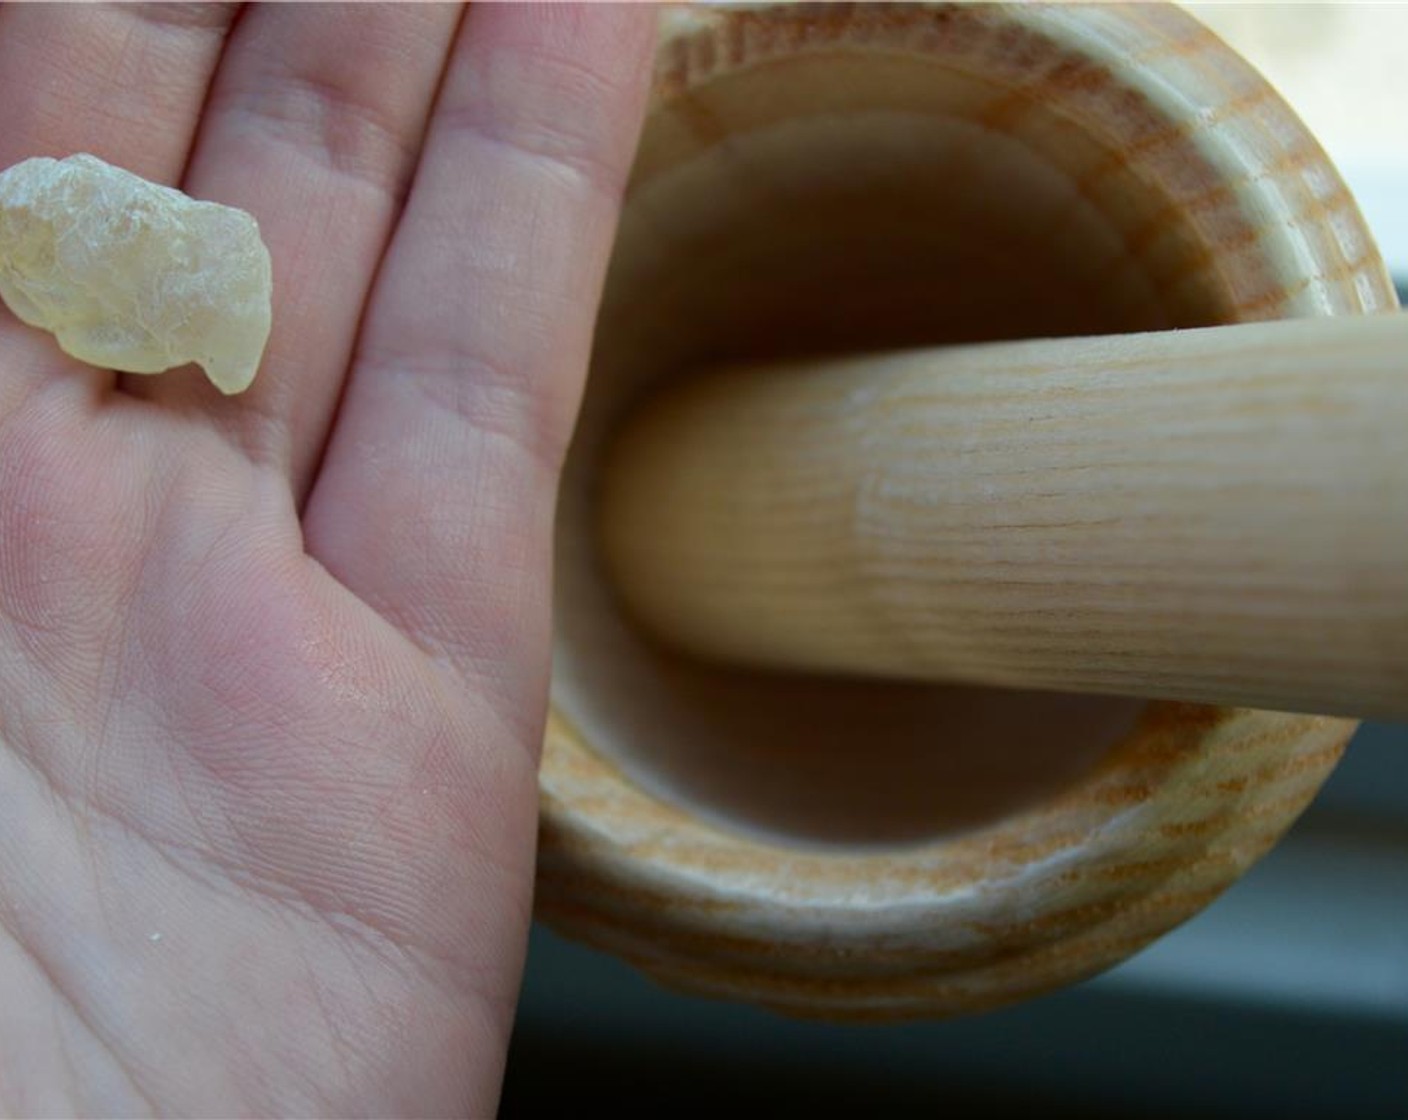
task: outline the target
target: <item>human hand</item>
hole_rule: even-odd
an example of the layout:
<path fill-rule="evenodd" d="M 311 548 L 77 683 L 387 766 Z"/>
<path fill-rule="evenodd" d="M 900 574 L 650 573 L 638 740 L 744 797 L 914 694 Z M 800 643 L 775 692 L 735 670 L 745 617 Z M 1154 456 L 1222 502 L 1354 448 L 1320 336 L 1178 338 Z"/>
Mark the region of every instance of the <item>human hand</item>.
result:
<path fill-rule="evenodd" d="M 0 1085 L 0 1110 L 22 1114 L 488 1114 L 496 1100 L 529 923 L 536 819 L 536 768 L 549 672 L 549 575 L 555 484 L 581 391 L 599 288 L 638 126 L 654 36 L 649 8 L 381 7 L 65 7 L 0 9 L 0 165 L 81 151 L 256 215 L 274 259 L 275 325 L 261 373 L 249 393 L 225 399 L 194 368 L 152 379 L 101 373 L 64 359 L 50 338 L 0 311 Z"/>

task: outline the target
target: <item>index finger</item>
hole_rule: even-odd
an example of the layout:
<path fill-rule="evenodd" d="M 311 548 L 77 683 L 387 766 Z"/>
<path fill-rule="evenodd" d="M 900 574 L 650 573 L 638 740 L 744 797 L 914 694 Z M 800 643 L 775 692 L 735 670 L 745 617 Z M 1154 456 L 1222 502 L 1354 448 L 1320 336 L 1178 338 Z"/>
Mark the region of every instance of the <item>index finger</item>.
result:
<path fill-rule="evenodd" d="M 624 188 L 642 121 L 654 50 L 655 12 L 647 5 L 485 5 L 471 8 L 451 57 L 407 205 L 378 278 L 344 400 L 304 521 L 308 549 L 340 580 L 421 645 L 463 667 L 489 665 L 511 711 L 540 714 L 545 687 L 551 541 L 557 474 L 584 383 L 596 310 Z"/>

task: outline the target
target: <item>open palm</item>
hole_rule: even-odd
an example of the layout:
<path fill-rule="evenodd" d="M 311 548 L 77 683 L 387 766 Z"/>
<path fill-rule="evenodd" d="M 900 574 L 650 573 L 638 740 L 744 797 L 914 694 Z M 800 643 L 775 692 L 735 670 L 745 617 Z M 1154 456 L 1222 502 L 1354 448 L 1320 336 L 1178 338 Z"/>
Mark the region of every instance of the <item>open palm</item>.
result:
<path fill-rule="evenodd" d="M 488 7 L 34 8 L 0 7 L 0 165 L 81 151 L 257 216 L 275 263 L 275 326 L 260 377 L 246 395 L 223 399 L 194 369 L 150 379 L 100 373 L 64 359 L 50 338 L 0 314 L 0 1107 L 21 1114 L 484 1114 L 493 1110 L 515 1000 L 531 900 L 537 761 L 548 671 L 550 541 L 557 472 L 577 407 L 600 282 L 638 123 L 653 33 L 648 10 Z"/>

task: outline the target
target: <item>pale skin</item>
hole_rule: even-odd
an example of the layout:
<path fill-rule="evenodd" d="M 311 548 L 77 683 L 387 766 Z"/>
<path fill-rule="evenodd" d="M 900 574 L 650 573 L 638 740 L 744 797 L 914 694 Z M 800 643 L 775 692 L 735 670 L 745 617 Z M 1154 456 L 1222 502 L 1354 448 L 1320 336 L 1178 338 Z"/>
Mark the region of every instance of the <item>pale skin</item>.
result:
<path fill-rule="evenodd" d="M 253 389 L 225 399 L 193 368 L 146 379 L 91 370 L 64 358 L 51 338 L 0 314 L 0 1113 L 23 1115 L 493 1115 L 517 995 L 532 897 L 538 760 L 549 666 L 551 532 L 558 474 L 583 385 L 596 302 L 641 115 L 655 26 L 649 8 L 498 6 L 53 8 L 0 6 L 0 165 L 85 150 L 146 177 L 254 213 L 274 258 L 274 335 Z"/>

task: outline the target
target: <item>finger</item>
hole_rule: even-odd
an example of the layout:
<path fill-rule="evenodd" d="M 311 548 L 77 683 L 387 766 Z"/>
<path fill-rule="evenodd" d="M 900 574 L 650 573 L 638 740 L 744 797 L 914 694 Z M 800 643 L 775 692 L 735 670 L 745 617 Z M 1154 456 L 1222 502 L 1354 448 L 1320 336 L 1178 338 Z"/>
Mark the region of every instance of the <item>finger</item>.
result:
<path fill-rule="evenodd" d="M 340 418 L 308 507 L 304 533 L 313 554 L 423 646 L 496 676 L 509 693 L 528 688 L 540 707 L 545 675 L 549 558 L 557 471 L 579 401 L 599 292 L 640 121 L 654 39 L 654 13 L 644 6 L 477 6 L 467 17 L 448 70 L 415 184 L 374 294 Z M 513 711 L 534 711 L 524 695 L 505 695 Z"/>
<path fill-rule="evenodd" d="M 204 97 L 237 5 L 174 4 L 90 5 L 6 5 L 0 9 L 0 168 L 33 156 L 61 157 L 86 151 L 152 180 L 175 183 L 184 168 Z"/>
<path fill-rule="evenodd" d="M 206 92 L 238 5 L 163 4 L 103 5 L 11 5 L 0 6 L 0 169 L 34 156 L 62 157 L 86 151 L 152 180 L 177 183 L 186 163 Z M 0 419 L 62 360 L 52 343 L 36 347 L 29 329 L 0 312 L 0 340 L 27 354 L 50 356 L 50 362 L 11 362 L 0 377 Z"/>
<path fill-rule="evenodd" d="M 254 457 L 288 471 L 300 496 L 317 461 L 346 370 L 365 298 L 411 173 L 460 13 L 458 5 L 275 5 L 250 9 L 235 30 L 216 78 L 184 186 L 188 193 L 246 209 L 257 218 L 273 260 L 276 316 L 263 364 L 252 388 L 238 397 L 224 398 L 195 371 L 189 376 L 126 379 L 124 387 L 140 396 L 212 418 Z"/>

